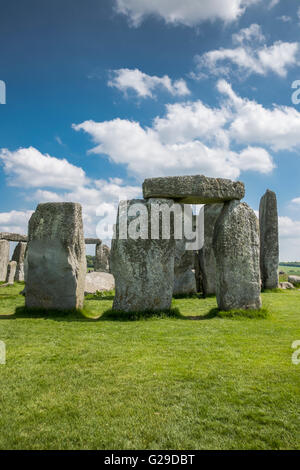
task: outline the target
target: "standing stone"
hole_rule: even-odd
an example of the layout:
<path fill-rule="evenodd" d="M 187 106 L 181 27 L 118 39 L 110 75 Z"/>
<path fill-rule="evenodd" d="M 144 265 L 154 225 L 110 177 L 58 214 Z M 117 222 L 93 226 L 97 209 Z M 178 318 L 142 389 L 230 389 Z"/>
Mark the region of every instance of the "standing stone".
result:
<path fill-rule="evenodd" d="M 98 272 L 104 272 L 109 273 L 110 271 L 110 248 L 106 245 L 101 244 L 103 243 L 99 243 L 96 245 L 95 260 L 95 271 Z"/>
<path fill-rule="evenodd" d="M 260 278 L 259 253 L 259 225 L 258 220 L 253 210 L 245 203 L 241 203 L 237 201 L 232 201 L 224 204 L 222 212 L 215 225 L 213 241 L 213 246 L 216 259 L 217 274 L 216 279 L 216 291 L 218 306 L 220 310 L 243 309 L 259 309 L 261 306 L 260 289 L 261 291 Z"/>
<path fill-rule="evenodd" d="M 24 281 L 24 261 L 27 244 L 27 243 L 23 242 L 19 242 L 16 246 L 12 257 L 12 260 L 17 262 L 17 265 L 15 277 L 15 282 L 19 282 Z"/>
<path fill-rule="evenodd" d="M 14 282 L 17 265 L 17 262 L 15 261 L 11 261 L 8 263 L 7 270 L 6 283 L 11 284 L 15 283 Z"/>
<path fill-rule="evenodd" d="M 194 251 L 190 250 L 186 250 L 186 240 L 185 239 L 181 240 L 175 240 L 175 255 L 174 278 L 174 284 L 173 295 L 192 294 L 196 293 L 196 280 L 194 268 Z"/>
<path fill-rule="evenodd" d="M 56 310 L 69 310 L 83 307 L 86 270 L 86 254 L 83 230 L 82 213 L 81 205 L 77 203 L 47 203 L 39 205 L 29 221 L 28 246 L 26 257 L 26 307 L 31 308 L 36 308 Z"/>
<path fill-rule="evenodd" d="M 190 238 L 186 238 L 184 231 L 185 229 L 184 218 L 182 218 L 182 239 L 175 239 L 175 249 L 174 284 L 173 295 L 181 295 L 192 294 L 197 293 L 194 261 L 194 255 L 195 251 L 187 249 Z M 192 208 L 187 206 L 181 205 L 181 210 L 184 211 L 184 208 L 189 210 L 184 212 L 185 217 L 189 219 L 194 234 L 196 230 L 196 219 L 192 212 Z"/>
<path fill-rule="evenodd" d="M 216 262 L 213 247 L 213 240 L 214 228 L 217 220 L 221 213 L 223 208 L 223 204 L 214 204 L 210 205 L 204 205 L 204 243 L 203 247 L 200 251 L 199 256 L 200 267 L 202 274 L 203 288 L 203 292 L 204 296 L 216 294 Z"/>
<path fill-rule="evenodd" d="M 260 230 L 260 264 L 262 283 L 262 289 L 272 289 L 278 287 L 278 276 L 279 254 L 278 215 L 276 194 L 268 189 L 265 194 L 261 199 L 259 212 Z"/>
<path fill-rule="evenodd" d="M 135 200 L 127 201 L 127 208 L 125 201 L 120 203 L 118 213 L 116 227 L 116 238 L 112 240 L 111 257 L 111 269 L 115 279 L 115 296 L 113 309 L 119 311 L 132 311 L 137 312 L 148 311 L 158 311 L 170 309 L 171 305 L 174 282 L 174 270 L 175 240 L 172 232 L 170 239 L 163 239 L 160 232 L 157 239 L 151 239 L 151 222 L 150 211 L 151 203 L 157 204 L 159 208 L 171 205 L 174 201 L 149 199 L 150 200 Z M 135 239 L 131 235 L 126 239 L 122 239 L 122 230 L 131 227 L 134 233 L 134 222 L 136 226 L 136 232 L 139 238 Z M 137 207 L 133 205 L 138 204 L 142 212 L 148 214 L 147 224 L 141 224 L 139 215 L 133 214 Z"/>
<path fill-rule="evenodd" d="M 9 242 L 6 240 L 0 240 L 0 281 L 4 281 L 6 280 L 7 272 L 7 268 L 9 261 Z"/>

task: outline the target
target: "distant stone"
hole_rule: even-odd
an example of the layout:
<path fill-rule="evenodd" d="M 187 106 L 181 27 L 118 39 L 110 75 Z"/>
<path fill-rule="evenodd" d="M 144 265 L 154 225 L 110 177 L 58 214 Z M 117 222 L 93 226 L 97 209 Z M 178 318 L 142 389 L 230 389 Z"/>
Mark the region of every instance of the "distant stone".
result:
<path fill-rule="evenodd" d="M 10 250 L 8 241 L 4 239 L 1 239 L 0 242 L 0 281 L 4 282 L 6 280 L 7 272 L 7 268 L 9 261 L 9 250 Z"/>
<path fill-rule="evenodd" d="M 6 283 L 9 284 L 13 284 L 14 282 L 17 265 L 17 262 L 15 261 L 10 261 L 7 266 L 7 270 Z"/>
<path fill-rule="evenodd" d="M 214 233 L 213 244 L 216 261 L 217 272 L 216 281 L 216 294 L 219 309 L 227 311 L 233 309 L 261 309 L 261 303 L 260 293 L 261 289 L 259 258 L 259 227 L 258 220 L 254 212 L 247 204 L 236 201 L 225 203 L 221 214 L 216 223 Z"/>
<path fill-rule="evenodd" d="M 86 270 L 86 252 L 83 232 L 82 211 L 81 205 L 77 203 L 47 203 L 39 205 L 29 221 L 29 240 L 25 263 L 27 265 L 26 272 L 26 307 L 31 308 L 37 308 L 53 310 L 69 310 L 83 307 Z"/>
<path fill-rule="evenodd" d="M 197 292 L 196 285 L 196 280 L 194 268 L 194 251 L 186 250 L 186 243 L 185 239 L 181 240 L 175 240 L 175 255 L 174 278 L 174 285 L 173 294 L 176 295 L 189 294 L 193 294 Z"/>
<path fill-rule="evenodd" d="M 158 237 L 158 239 L 145 238 L 151 231 L 150 216 L 146 227 L 140 225 L 140 219 L 138 215 L 128 215 L 133 205 L 138 204 L 140 208 L 148 212 L 152 203 L 156 203 L 159 207 L 166 204 L 171 205 L 173 201 L 159 199 L 151 200 L 133 200 L 127 201 L 127 209 L 125 201 L 120 203 L 118 213 L 116 227 L 116 238 L 112 240 L 111 257 L 111 271 L 115 278 L 116 288 L 113 309 L 128 312 L 158 311 L 170 309 L 174 284 L 174 269 L 175 241 L 172 233 L 169 240 Z M 132 223 L 136 224 L 136 231 L 137 239 L 130 237 L 123 240 L 120 236 L 120 227 L 127 227 Z"/>
<path fill-rule="evenodd" d="M 101 244 L 103 243 L 99 243 L 96 245 L 95 258 L 95 271 L 98 272 L 104 272 L 109 273 L 110 271 L 110 248 L 106 245 Z"/>
<path fill-rule="evenodd" d="M 0 241 L 1 239 L 6 240 L 12 242 L 27 242 L 28 238 L 26 235 L 22 235 L 14 233 L 5 232 L 1 232 L 0 235 Z"/>
<path fill-rule="evenodd" d="M 178 202 L 186 204 L 196 204 L 219 203 L 235 199 L 239 200 L 243 198 L 245 194 L 245 188 L 243 182 L 234 182 L 228 179 L 214 178 L 209 178 L 202 175 L 195 175 L 193 176 L 163 177 L 146 179 L 143 184 L 143 194 L 145 199 L 150 198 L 170 198 Z"/>
<path fill-rule="evenodd" d="M 100 239 L 96 238 L 86 238 L 85 240 L 85 244 L 90 244 L 88 245 L 92 244 L 91 245 L 95 244 L 95 245 L 99 243 L 101 244 L 102 242 Z"/>
<path fill-rule="evenodd" d="M 293 285 L 296 284 L 300 284 L 300 276 L 292 275 L 288 277 L 288 282 L 292 283 Z"/>
<path fill-rule="evenodd" d="M 262 284 L 262 288 L 267 289 L 278 288 L 278 275 L 279 253 L 279 238 L 277 201 L 276 194 L 268 189 L 265 194 L 261 199 L 259 212 L 260 228 L 260 264 Z"/>
<path fill-rule="evenodd" d="M 12 260 L 17 262 L 16 272 L 15 277 L 15 282 L 19 282 L 24 281 L 24 261 L 27 244 L 26 242 L 19 242 L 15 248 L 12 258 Z"/>
<path fill-rule="evenodd" d="M 85 294 L 93 294 L 97 292 L 98 291 L 110 291 L 114 289 L 115 287 L 115 283 L 113 275 L 105 272 L 91 272 L 86 275 L 85 286 Z"/>
<path fill-rule="evenodd" d="M 221 213 L 223 208 L 223 204 L 212 204 L 210 205 L 205 205 L 204 210 L 204 243 L 203 247 L 200 251 L 199 256 L 200 264 L 200 268 L 202 273 L 203 291 L 204 296 L 210 295 L 214 295 L 216 292 L 216 262 L 213 247 L 213 237 L 215 225 L 217 220 Z"/>
<path fill-rule="evenodd" d="M 287 289 L 295 289 L 294 285 L 292 283 L 288 282 L 283 282 L 279 284 L 279 288 L 282 289 L 286 290 Z"/>
<path fill-rule="evenodd" d="M 17 264 L 15 276 L 15 282 L 23 282 L 25 279 L 24 267 L 24 263 L 21 263 Z"/>

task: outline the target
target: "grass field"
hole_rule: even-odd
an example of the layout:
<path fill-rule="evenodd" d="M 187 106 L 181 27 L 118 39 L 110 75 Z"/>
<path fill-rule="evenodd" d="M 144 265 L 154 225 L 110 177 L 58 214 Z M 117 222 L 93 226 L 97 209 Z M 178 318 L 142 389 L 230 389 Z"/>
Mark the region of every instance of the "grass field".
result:
<path fill-rule="evenodd" d="M 263 303 L 270 313 L 267 319 L 219 318 L 212 315 L 216 305 L 215 298 L 202 299 L 192 298 L 174 299 L 174 305 L 186 319 L 168 318 L 133 321 L 112 321 L 101 314 L 111 308 L 112 296 L 86 299 L 85 313 L 89 318 L 77 314 L 48 316 L 27 314 L 23 309 L 24 297 L 19 295 L 22 285 L 0 289 L 0 339 L 7 344 L 7 364 L 0 366 L 0 449 L 300 449 L 300 366 L 291 364 L 292 342 L 300 339 L 300 291 L 284 291 L 280 293 L 263 293 Z"/>

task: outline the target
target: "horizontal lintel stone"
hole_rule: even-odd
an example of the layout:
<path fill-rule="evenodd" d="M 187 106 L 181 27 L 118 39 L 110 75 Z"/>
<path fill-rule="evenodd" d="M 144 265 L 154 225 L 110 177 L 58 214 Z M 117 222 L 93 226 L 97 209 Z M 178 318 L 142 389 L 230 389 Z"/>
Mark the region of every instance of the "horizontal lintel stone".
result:
<path fill-rule="evenodd" d="M 241 200 L 245 194 L 245 188 L 242 182 L 235 182 L 229 179 L 215 178 L 210 178 L 203 175 L 194 175 L 192 176 L 166 177 L 150 178 L 145 180 L 143 184 L 143 195 L 145 199 L 154 198 L 169 198 L 181 203 L 188 204 L 197 204 L 220 203 L 232 200 Z"/>

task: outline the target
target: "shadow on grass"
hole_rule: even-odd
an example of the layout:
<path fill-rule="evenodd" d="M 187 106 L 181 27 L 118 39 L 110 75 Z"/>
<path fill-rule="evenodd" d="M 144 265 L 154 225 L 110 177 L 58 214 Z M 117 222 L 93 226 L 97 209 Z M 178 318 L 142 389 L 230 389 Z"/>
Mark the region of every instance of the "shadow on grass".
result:
<path fill-rule="evenodd" d="M 58 321 L 69 322 L 95 322 L 100 319 L 87 316 L 84 310 L 72 310 L 62 311 L 43 309 L 30 309 L 23 306 L 15 308 L 15 313 L 12 315 L 0 316 L 0 319 L 12 320 L 21 318 L 36 319 L 41 319 Z"/>
<path fill-rule="evenodd" d="M 110 309 L 105 311 L 99 319 L 99 321 L 118 321 L 125 322 L 146 320 L 155 319 L 176 319 L 185 320 L 188 318 L 181 314 L 179 308 L 173 309 L 154 312 L 149 310 L 150 311 L 138 312 L 133 312 L 117 311 Z"/>
<path fill-rule="evenodd" d="M 105 321 L 129 322 L 156 319 L 168 319 L 191 320 L 208 320 L 216 317 L 218 311 L 217 309 L 213 309 L 205 315 L 199 316 L 183 316 L 178 308 L 169 310 L 153 312 L 154 311 L 134 312 L 115 311 L 111 309 L 104 311 L 102 315 L 98 317 L 93 317 L 89 316 L 85 309 L 79 310 L 60 311 L 43 309 L 30 309 L 23 306 L 15 308 L 15 313 L 11 315 L 0 315 L 0 320 L 14 320 L 23 318 L 32 319 L 37 319 L 52 320 L 60 322 L 88 322 L 92 323 Z"/>
<path fill-rule="evenodd" d="M 224 319 L 267 319 L 269 316 L 269 312 L 266 308 L 262 308 L 257 310 L 250 310 L 234 309 L 227 311 L 222 311 L 216 308 L 215 308 L 210 311 L 210 314 L 214 315 L 216 317 Z"/>

